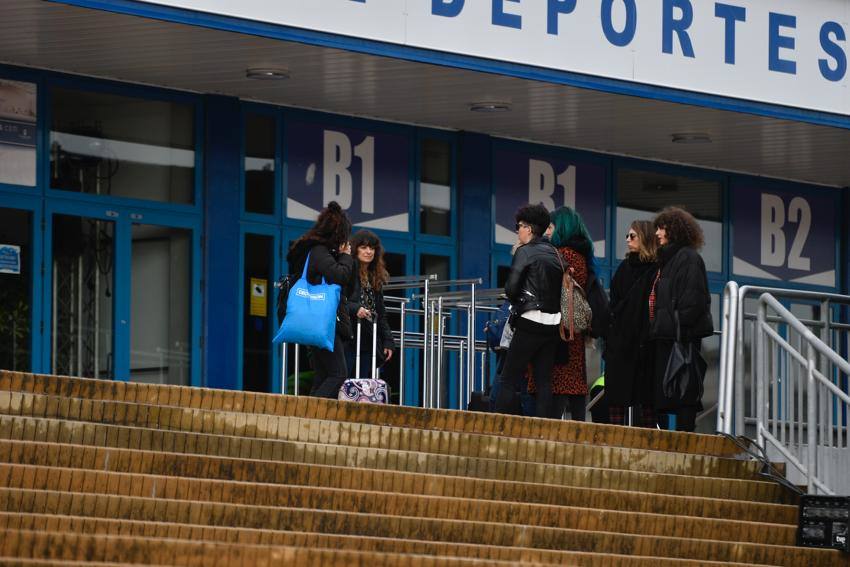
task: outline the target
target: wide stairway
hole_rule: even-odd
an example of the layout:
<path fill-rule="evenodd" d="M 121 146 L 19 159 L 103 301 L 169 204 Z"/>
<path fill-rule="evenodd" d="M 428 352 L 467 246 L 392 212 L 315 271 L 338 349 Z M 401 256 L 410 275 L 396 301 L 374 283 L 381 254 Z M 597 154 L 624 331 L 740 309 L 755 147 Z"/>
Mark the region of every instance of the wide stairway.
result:
<path fill-rule="evenodd" d="M 0 371 L 0 563 L 22 565 L 128 564 L 175 565 L 342 565 L 346 566 L 528 564 L 648 566 L 732 564 L 822 566 L 850 565 L 848 557 L 836 551 L 794 547 L 797 506 L 785 489 L 758 476 L 759 464 L 740 458 L 737 446 L 722 437 L 455 411 L 365 405 L 310 398 L 33 375 Z"/>

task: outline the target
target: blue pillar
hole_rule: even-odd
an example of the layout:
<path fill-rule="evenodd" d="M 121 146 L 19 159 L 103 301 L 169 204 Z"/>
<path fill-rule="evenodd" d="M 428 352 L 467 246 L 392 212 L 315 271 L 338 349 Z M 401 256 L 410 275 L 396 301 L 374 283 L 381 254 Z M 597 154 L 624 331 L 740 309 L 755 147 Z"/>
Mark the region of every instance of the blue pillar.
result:
<path fill-rule="evenodd" d="M 490 264 L 490 256 L 493 239 L 493 226 L 491 189 L 492 185 L 491 138 L 485 135 L 472 133 L 462 133 L 459 139 L 458 177 L 459 181 L 459 278 L 482 277 L 485 286 L 489 284 Z"/>
<path fill-rule="evenodd" d="M 239 232 L 240 202 L 239 193 L 241 170 L 240 158 L 241 142 L 240 105 L 238 99 L 218 96 L 208 96 L 205 100 L 205 226 L 204 268 L 205 298 L 203 331 L 205 338 L 204 360 L 205 376 L 204 385 L 211 388 L 241 389 L 237 368 L 239 306 Z"/>

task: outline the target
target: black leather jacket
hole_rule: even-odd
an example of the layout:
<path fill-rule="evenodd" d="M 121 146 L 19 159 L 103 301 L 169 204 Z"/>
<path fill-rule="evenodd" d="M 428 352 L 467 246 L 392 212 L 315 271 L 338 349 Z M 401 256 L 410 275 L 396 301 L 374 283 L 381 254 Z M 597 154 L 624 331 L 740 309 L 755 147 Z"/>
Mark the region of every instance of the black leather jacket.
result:
<path fill-rule="evenodd" d="M 510 273 L 505 288 L 505 292 L 515 312 L 519 314 L 532 310 L 539 310 L 545 313 L 558 313 L 560 309 L 560 295 L 563 273 L 556 249 L 547 239 L 538 237 L 517 249 L 514 256 Z"/>

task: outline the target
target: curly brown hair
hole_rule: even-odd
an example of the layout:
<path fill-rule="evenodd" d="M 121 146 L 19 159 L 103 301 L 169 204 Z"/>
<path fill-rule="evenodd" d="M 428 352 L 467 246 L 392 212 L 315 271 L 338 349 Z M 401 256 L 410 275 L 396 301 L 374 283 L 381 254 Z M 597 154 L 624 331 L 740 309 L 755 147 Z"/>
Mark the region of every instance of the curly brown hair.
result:
<path fill-rule="evenodd" d="M 365 246 L 373 248 L 375 252 L 373 259 L 369 264 L 364 264 L 359 262 L 359 276 L 362 284 L 368 281 L 374 291 L 380 291 L 389 278 L 389 274 L 386 268 L 384 257 L 384 249 L 378 236 L 371 231 L 363 229 L 355 233 L 351 241 L 352 253 L 356 259 L 358 247 Z"/>
<path fill-rule="evenodd" d="M 655 218 L 653 224 L 656 229 L 663 228 L 666 232 L 667 238 L 669 242 L 676 245 L 687 246 L 697 249 L 703 248 L 704 240 L 704 236 L 703 231 L 694 216 L 683 208 L 674 206 L 669 206 L 661 210 Z"/>
<path fill-rule="evenodd" d="M 337 202 L 331 201 L 320 213 L 316 222 L 309 230 L 292 244 L 291 249 L 295 249 L 302 241 L 309 240 L 313 240 L 325 245 L 330 249 L 336 249 L 348 241 L 351 231 L 351 222 L 346 214 Z"/>

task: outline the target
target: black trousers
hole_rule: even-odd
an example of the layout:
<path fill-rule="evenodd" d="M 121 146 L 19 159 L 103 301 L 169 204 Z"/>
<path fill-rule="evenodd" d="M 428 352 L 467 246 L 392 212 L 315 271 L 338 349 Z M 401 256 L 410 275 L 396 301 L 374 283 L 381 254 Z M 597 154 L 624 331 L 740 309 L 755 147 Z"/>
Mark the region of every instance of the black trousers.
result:
<path fill-rule="evenodd" d="M 343 340 L 336 334 L 333 352 L 323 349 L 313 349 L 312 357 L 315 376 L 310 396 L 337 399 L 340 388 L 347 377 L 347 367 Z"/>
<path fill-rule="evenodd" d="M 500 378 L 499 394 L 496 400 L 495 411 L 499 413 L 506 413 L 521 415 L 521 407 L 517 394 L 521 387 L 528 364 L 532 363 L 536 389 L 536 411 L 538 417 L 561 418 L 554 414 L 551 380 L 557 344 L 560 339 L 557 325 L 544 325 L 518 317 L 510 347 L 507 354 Z"/>
<path fill-rule="evenodd" d="M 659 425 L 662 429 L 667 429 L 669 424 L 669 419 L 668 414 L 676 416 L 676 431 L 694 432 L 698 407 L 693 406 L 679 407 L 674 411 L 669 411 L 665 413 L 659 413 L 657 417 Z"/>
<path fill-rule="evenodd" d="M 570 411 L 570 419 L 576 421 L 586 421 L 586 396 L 582 395 L 553 395 L 552 412 L 552 417 L 561 420 L 568 406 Z"/>

